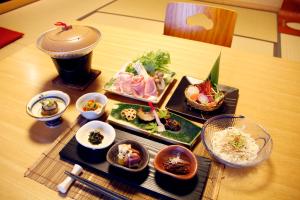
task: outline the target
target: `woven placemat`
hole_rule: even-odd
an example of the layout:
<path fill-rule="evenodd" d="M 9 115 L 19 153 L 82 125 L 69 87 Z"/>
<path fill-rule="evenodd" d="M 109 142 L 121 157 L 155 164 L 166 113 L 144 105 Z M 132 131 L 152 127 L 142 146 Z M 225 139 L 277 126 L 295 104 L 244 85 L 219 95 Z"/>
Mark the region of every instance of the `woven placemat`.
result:
<path fill-rule="evenodd" d="M 64 146 L 72 139 L 76 132 L 83 124 L 87 123 L 87 120 L 80 116 L 79 116 L 73 126 L 58 138 L 47 152 L 43 153 L 39 159 L 25 172 L 24 176 L 38 182 L 52 190 L 57 191 L 56 186 L 66 178 L 64 171 L 71 171 L 73 167 L 73 164 L 64 161 L 60 159 L 59 153 Z M 81 176 L 87 179 L 118 193 L 126 196 L 131 199 L 154 199 L 154 197 L 149 196 L 140 192 L 136 189 L 113 180 L 109 180 L 95 174 L 88 170 L 84 170 Z M 212 162 L 209 176 L 207 182 L 203 197 L 202 199 L 209 200 L 217 199 L 220 184 L 223 174 L 224 166 L 215 162 Z M 65 196 L 75 199 L 93 199 L 106 198 L 79 183 L 75 182 L 73 186 L 69 190 Z M 208 157 L 207 153 L 201 143 L 200 149 L 197 149 L 197 154 Z"/>

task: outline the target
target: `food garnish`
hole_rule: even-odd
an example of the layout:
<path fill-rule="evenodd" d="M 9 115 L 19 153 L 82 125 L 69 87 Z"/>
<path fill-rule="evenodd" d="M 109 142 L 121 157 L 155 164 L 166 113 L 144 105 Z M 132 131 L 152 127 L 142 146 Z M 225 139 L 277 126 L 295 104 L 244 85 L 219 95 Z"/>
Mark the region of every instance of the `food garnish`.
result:
<path fill-rule="evenodd" d="M 85 111 L 94 111 L 101 108 L 102 106 L 100 103 L 93 99 L 91 99 L 87 101 L 82 108 L 84 112 Z"/>
<path fill-rule="evenodd" d="M 220 56 L 220 54 L 214 65 L 209 75 L 205 81 L 199 84 L 190 85 L 186 88 L 184 93 L 186 97 L 187 101 L 187 104 L 196 109 L 202 110 L 205 111 L 212 111 L 220 107 L 223 102 L 224 98 L 224 93 L 218 89 L 217 85 L 218 85 L 219 68 Z"/>
<path fill-rule="evenodd" d="M 171 157 L 166 160 L 163 164 L 164 169 L 169 172 L 180 175 L 184 175 L 189 173 L 190 171 L 190 162 L 187 161 L 180 158 L 180 153 L 179 153 L 175 156 Z"/>
<path fill-rule="evenodd" d="M 130 108 L 128 109 L 123 109 L 121 112 L 121 116 L 127 120 L 128 121 L 134 121 L 132 120 L 136 119 L 137 113 L 135 109 Z"/>
<path fill-rule="evenodd" d="M 157 132 L 158 130 L 158 126 L 156 122 L 153 122 L 146 124 L 144 127 L 145 130 L 147 130 L 151 133 Z"/>
<path fill-rule="evenodd" d="M 167 119 L 171 117 L 169 111 L 167 110 L 159 109 L 158 111 L 158 115 L 160 119 Z"/>
<path fill-rule="evenodd" d="M 241 130 L 234 127 L 229 127 L 224 130 L 220 131 L 214 133 L 213 137 L 211 138 L 212 144 L 212 149 L 215 154 L 221 158 L 229 162 L 232 162 L 238 164 L 243 164 L 253 160 L 257 157 L 257 154 L 259 150 L 259 148 L 254 139 L 247 133 Z"/>
<path fill-rule="evenodd" d="M 139 118 L 140 119 L 146 122 L 149 122 L 154 120 L 155 118 L 154 114 L 151 112 L 146 112 L 141 108 L 139 108 L 137 114 L 137 115 Z"/>
<path fill-rule="evenodd" d="M 133 63 L 137 62 L 138 61 L 142 63 L 146 70 L 149 75 L 153 76 L 156 71 L 167 72 L 169 72 L 169 70 L 167 66 L 170 62 L 170 54 L 167 52 L 159 50 L 155 51 L 151 51 L 146 53 L 140 57 L 134 60 Z M 135 71 L 133 67 L 129 64 L 127 68 L 126 67 L 126 71 L 136 73 L 133 71 Z"/>
<path fill-rule="evenodd" d="M 56 101 L 52 99 L 46 99 L 42 101 L 41 100 L 42 107 L 41 114 L 45 116 L 53 115 L 57 113 L 58 111 L 58 105 Z"/>
<path fill-rule="evenodd" d="M 131 147 L 131 144 L 120 144 L 119 146 L 118 144 L 118 149 L 117 160 L 118 164 L 119 164 L 126 167 L 131 168 L 136 168 L 138 167 L 141 160 L 141 156 L 139 151 Z"/>
<path fill-rule="evenodd" d="M 101 144 L 104 137 L 99 130 L 94 130 L 90 132 L 88 140 L 91 144 L 96 145 Z"/>

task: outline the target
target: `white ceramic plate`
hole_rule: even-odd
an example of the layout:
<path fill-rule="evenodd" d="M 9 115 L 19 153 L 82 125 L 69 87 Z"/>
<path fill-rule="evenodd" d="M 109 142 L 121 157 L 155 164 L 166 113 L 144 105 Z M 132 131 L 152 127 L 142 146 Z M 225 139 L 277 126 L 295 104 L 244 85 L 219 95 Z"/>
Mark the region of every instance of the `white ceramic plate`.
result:
<path fill-rule="evenodd" d="M 124 93 L 119 92 L 114 89 L 114 86 L 108 84 L 117 77 L 118 73 L 123 72 L 125 72 L 126 68 L 129 63 L 127 63 L 122 67 L 120 71 L 117 72 L 114 76 L 109 82 L 105 84 L 104 89 L 105 91 L 116 94 L 126 97 L 145 102 L 151 102 L 155 104 L 158 104 L 173 81 L 175 76 L 175 72 L 172 72 L 173 74 L 171 79 L 164 89 L 159 95 L 160 96 L 156 97 L 151 96 L 150 98 L 146 98 L 138 97 Z"/>
<path fill-rule="evenodd" d="M 85 147 L 95 150 L 99 149 L 103 149 L 109 146 L 114 142 L 116 135 L 115 130 L 112 126 L 107 123 L 101 121 L 93 120 L 95 121 L 91 121 L 82 126 L 77 132 L 75 136 L 76 139 L 78 143 Z M 88 140 L 90 132 L 95 130 L 99 130 L 100 132 L 104 137 L 101 143 L 96 145 L 90 143 Z"/>

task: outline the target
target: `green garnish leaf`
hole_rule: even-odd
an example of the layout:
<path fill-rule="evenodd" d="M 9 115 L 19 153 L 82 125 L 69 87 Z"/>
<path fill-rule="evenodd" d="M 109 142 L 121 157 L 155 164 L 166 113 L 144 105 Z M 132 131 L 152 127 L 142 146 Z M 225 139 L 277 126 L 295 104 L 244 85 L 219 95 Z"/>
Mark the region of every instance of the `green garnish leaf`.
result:
<path fill-rule="evenodd" d="M 169 119 L 170 118 L 170 114 L 168 110 L 164 110 L 160 109 L 158 112 L 159 119 L 160 118 Z"/>
<path fill-rule="evenodd" d="M 144 128 L 152 133 L 157 132 L 157 124 L 154 122 L 153 122 L 146 124 L 144 127 Z"/>
<path fill-rule="evenodd" d="M 108 89 L 109 88 L 113 85 L 116 79 L 115 78 L 111 78 L 109 82 L 106 83 L 104 87 Z"/>
<path fill-rule="evenodd" d="M 135 69 L 132 65 L 132 63 L 131 63 L 127 66 L 125 71 L 131 73 L 135 75 L 137 75 L 137 73 Z"/>
<path fill-rule="evenodd" d="M 234 136 L 233 140 L 228 143 L 236 150 L 239 150 L 243 148 L 245 145 L 245 141 L 244 137 L 240 135 L 235 135 L 237 136 Z"/>
<path fill-rule="evenodd" d="M 220 53 L 211 70 L 209 75 L 208 76 L 206 80 L 210 80 L 211 83 L 214 89 L 217 91 L 218 80 L 219 76 L 219 66 L 220 62 L 221 52 Z"/>
<path fill-rule="evenodd" d="M 139 61 L 142 63 L 146 70 L 148 74 L 153 75 L 154 75 L 155 71 L 159 71 L 168 72 L 169 70 L 167 64 L 171 63 L 170 62 L 170 54 L 167 52 L 160 50 L 156 50 L 158 51 L 151 51 L 146 53 L 140 57 L 135 60 L 134 61 L 134 62 Z"/>

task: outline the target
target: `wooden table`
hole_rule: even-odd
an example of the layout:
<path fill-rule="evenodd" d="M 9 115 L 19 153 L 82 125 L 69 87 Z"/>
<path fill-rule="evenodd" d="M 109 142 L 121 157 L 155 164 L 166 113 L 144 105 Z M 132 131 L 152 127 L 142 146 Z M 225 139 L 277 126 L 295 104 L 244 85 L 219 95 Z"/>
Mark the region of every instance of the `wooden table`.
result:
<path fill-rule="evenodd" d="M 300 63 L 285 60 L 271 57 L 265 57 L 254 54 L 249 54 L 218 46 L 161 35 L 154 35 L 105 26 L 98 27 L 102 33 L 102 39 L 94 51 L 93 60 L 93 68 L 102 70 L 101 76 L 86 90 L 82 92 L 55 86 L 50 82 L 58 75 L 49 56 L 38 50 L 34 44 L 23 48 L 6 58 L 0 61 L 0 119 L 1 132 L 0 137 L 0 199 L 62 199 L 57 193 L 29 179 L 23 177 L 24 173 L 51 144 L 64 130 L 68 129 L 78 115 L 74 105 L 77 98 L 85 93 L 95 91 L 103 93 L 103 84 L 126 62 L 148 50 L 162 49 L 170 52 L 172 62 L 170 66 L 177 74 L 177 82 L 170 92 L 172 94 L 182 76 L 189 75 L 199 78 L 205 78 L 221 49 L 222 53 L 219 83 L 240 88 L 240 95 L 236 113 L 245 115 L 263 125 L 272 136 L 274 143 L 273 151 L 269 160 L 254 168 L 242 169 L 234 169 L 226 168 L 222 182 L 218 199 L 300 199 L 300 149 L 300 122 Z M 65 121 L 59 128 L 53 129 L 46 128 L 43 123 L 30 118 L 25 111 L 25 105 L 34 94 L 51 89 L 59 89 L 71 95 L 71 104 L 63 116 Z M 168 95 L 161 106 L 165 105 L 171 95 Z M 114 96 L 114 100 L 128 100 Z"/>

